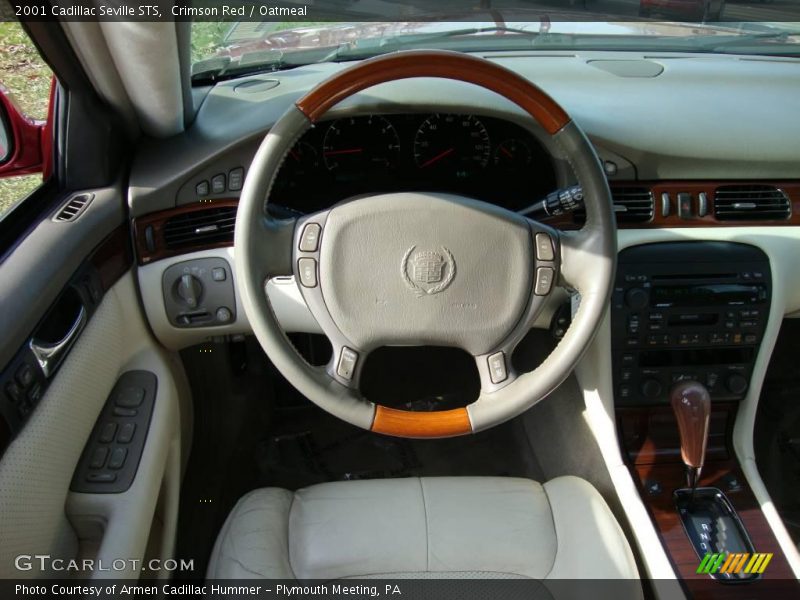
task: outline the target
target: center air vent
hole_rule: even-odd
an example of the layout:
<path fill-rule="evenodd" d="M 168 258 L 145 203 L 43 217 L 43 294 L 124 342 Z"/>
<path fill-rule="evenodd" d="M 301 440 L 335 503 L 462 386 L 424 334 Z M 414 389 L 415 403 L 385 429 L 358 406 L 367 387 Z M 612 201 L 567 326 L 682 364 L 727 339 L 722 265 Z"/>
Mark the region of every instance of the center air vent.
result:
<path fill-rule="evenodd" d="M 727 185 L 717 187 L 714 198 L 714 213 L 717 220 L 727 221 L 734 220 L 785 220 L 791 216 L 791 204 L 789 199 L 783 191 L 771 185 L 755 184 L 757 185 Z"/>
<path fill-rule="evenodd" d="M 165 243 L 171 249 L 193 246 L 229 243 L 233 241 L 237 207 L 233 206 L 227 206 L 195 211 L 173 217 L 166 221 L 163 231 Z"/>
<path fill-rule="evenodd" d="M 654 213 L 654 203 L 652 191 L 648 187 L 634 186 L 616 186 L 611 189 L 613 204 L 617 223 L 638 223 L 652 220 Z M 585 210 L 574 212 L 575 223 L 585 223 Z"/>

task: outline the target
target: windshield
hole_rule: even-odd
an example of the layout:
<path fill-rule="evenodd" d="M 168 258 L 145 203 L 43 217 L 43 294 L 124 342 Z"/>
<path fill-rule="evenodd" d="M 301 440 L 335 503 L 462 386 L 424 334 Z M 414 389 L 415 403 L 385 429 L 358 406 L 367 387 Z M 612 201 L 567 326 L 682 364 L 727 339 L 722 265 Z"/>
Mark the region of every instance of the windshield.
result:
<path fill-rule="evenodd" d="M 251 73 L 291 68 L 312 63 L 355 60 L 404 49 L 440 49 L 487 52 L 520 51 L 565 51 L 592 50 L 718 53 L 800 57 L 800 1 L 776 0 L 768 4 L 755 0 L 637 0 L 621 3 L 615 0 L 479 1 L 423 2 L 419 0 L 368 3 L 339 0 L 318 0 L 312 6 L 283 2 L 286 13 L 269 12 L 277 8 L 254 2 L 243 6 L 239 19 L 216 20 L 212 5 L 195 3 L 199 12 L 192 15 L 192 81 L 201 84 Z"/>

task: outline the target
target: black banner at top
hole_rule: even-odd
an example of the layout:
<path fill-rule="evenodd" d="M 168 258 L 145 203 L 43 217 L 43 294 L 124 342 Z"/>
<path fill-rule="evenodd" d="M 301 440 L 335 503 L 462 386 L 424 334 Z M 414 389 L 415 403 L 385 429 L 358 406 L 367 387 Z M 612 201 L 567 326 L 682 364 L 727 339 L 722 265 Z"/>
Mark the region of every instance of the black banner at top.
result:
<path fill-rule="evenodd" d="M 663 21 L 728 23 L 779 22 L 797 22 L 800 28 L 800 0 L 0 0 L 0 20 L 129 21 L 202 21 L 315 23 L 337 21 L 360 22 L 399 22 L 446 21 L 511 23 L 542 20 L 549 22 L 609 22 L 648 19 Z"/>

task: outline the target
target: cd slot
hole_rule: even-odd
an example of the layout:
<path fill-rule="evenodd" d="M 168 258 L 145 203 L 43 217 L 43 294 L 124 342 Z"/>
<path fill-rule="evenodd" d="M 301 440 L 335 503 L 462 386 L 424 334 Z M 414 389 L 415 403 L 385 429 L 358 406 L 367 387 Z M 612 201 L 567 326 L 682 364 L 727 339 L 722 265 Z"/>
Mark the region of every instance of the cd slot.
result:
<path fill-rule="evenodd" d="M 672 327 L 677 326 L 709 326 L 717 324 L 719 321 L 719 313 L 680 313 L 678 314 L 672 314 L 668 316 L 668 326 Z"/>
<path fill-rule="evenodd" d="M 684 273 L 680 274 L 654 274 L 650 276 L 653 281 L 696 280 L 704 280 L 702 281 L 729 279 L 737 279 L 739 275 L 736 273 L 725 273 L 721 274 L 709 273 L 699 273 L 687 274 Z"/>

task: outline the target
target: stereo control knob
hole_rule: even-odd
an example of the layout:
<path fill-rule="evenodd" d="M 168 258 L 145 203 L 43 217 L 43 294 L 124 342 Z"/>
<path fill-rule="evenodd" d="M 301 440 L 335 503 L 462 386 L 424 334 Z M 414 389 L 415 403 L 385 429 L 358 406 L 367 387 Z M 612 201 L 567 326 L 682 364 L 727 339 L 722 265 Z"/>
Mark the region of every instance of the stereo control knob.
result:
<path fill-rule="evenodd" d="M 748 386 L 748 380 L 743 375 L 739 374 L 732 374 L 727 378 L 726 383 L 726 387 L 732 394 L 739 395 L 743 394 L 747 390 Z"/>
<path fill-rule="evenodd" d="M 661 394 L 662 390 L 662 386 L 660 382 L 656 379 L 652 378 L 648 378 L 642 382 L 641 387 L 641 392 L 644 397 L 650 399 L 655 399 Z"/>
<path fill-rule="evenodd" d="M 630 288 L 625 295 L 625 301 L 628 307 L 635 310 L 640 310 L 648 306 L 649 298 L 647 291 L 641 288 Z"/>
<path fill-rule="evenodd" d="M 176 291 L 179 300 L 191 309 L 197 308 L 199 304 L 199 300 L 203 290 L 203 286 L 200 280 L 192 275 L 184 273 L 178 281 Z"/>

